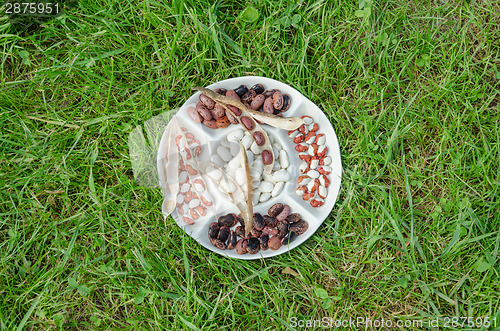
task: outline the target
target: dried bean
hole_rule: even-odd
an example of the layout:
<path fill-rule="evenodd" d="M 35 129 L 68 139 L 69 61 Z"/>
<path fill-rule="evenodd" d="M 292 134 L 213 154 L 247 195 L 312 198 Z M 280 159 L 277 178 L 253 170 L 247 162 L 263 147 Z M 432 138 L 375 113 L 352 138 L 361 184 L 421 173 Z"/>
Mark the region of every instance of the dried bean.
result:
<path fill-rule="evenodd" d="M 283 209 L 282 210 L 276 217 L 277 220 L 279 221 L 286 220 L 286 219 L 290 213 L 290 207 L 288 205 L 284 205 Z"/>
<path fill-rule="evenodd" d="M 262 95 L 264 95 L 264 97 L 269 98 L 267 97 L 272 97 L 273 95 L 277 90 L 275 89 L 269 89 L 271 90 L 267 90 L 263 92 L 262 91 Z"/>
<path fill-rule="evenodd" d="M 232 230 L 231 230 L 227 245 L 227 249 L 229 249 L 231 250 L 235 248 L 237 243 L 237 237 L 236 233 Z"/>
<path fill-rule="evenodd" d="M 231 97 L 235 99 L 240 100 L 240 98 L 238 94 L 233 90 L 227 90 L 226 95 L 227 97 Z"/>
<path fill-rule="evenodd" d="M 247 253 L 247 251 L 248 239 L 241 239 L 237 242 L 236 247 L 236 252 L 241 255 Z M 281 244 L 281 241 L 280 242 Z"/>
<path fill-rule="evenodd" d="M 252 237 L 248 239 L 247 250 L 248 253 L 253 254 L 257 254 L 260 249 L 260 243 L 258 239 Z"/>
<path fill-rule="evenodd" d="M 218 238 L 220 241 L 225 242 L 226 242 L 230 234 L 230 229 L 228 227 L 224 226 L 222 226 L 219 231 Z"/>
<path fill-rule="evenodd" d="M 263 111 L 264 113 L 273 114 L 274 112 L 273 101 L 272 97 L 268 97 L 270 98 L 266 98 L 263 105 Z"/>
<path fill-rule="evenodd" d="M 263 162 L 266 165 L 271 164 L 273 161 L 272 155 L 270 151 L 268 150 L 263 150 L 261 154 Z"/>
<path fill-rule="evenodd" d="M 215 119 L 221 118 L 221 117 L 225 116 L 225 110 L 223 106 L 219 104 L 217 104 L 211 111 L 212 114 Z"/>
<path fill-rule="evenodd" d="M 231 213 L 226 215 L 218 217 L 218 224 L 221 226 L 225 226 L 229 228 L 233 227 L 236 223 L 237 222 L 237 218 L 235 214 L 233 213 Z"/>
<path fill-rule="evenodd" d="M 198 102 L 196 106 L 196 109 L 203 118 L 205 120 L 210 120 L 212 119 L 212 115 L 208 108 L 202 103 L 200 102 Z"/>
<path fill-rule="evenodd" d="M 281 109 L 281 112 L 286 112 L 289 108 L 291 103 L 291 99 L 289 95 L 287 94 L 283 94 L 283 105 Z"/>
<path fill-rule="evenodd" d="M 258 146 L 263 146 L 265 143 L 265 138 L 263 133 L 259 131 L 255 131 L 253 134 L 253 137 L 255 141 Z"/>
<path fill-rule="evenodd" d="M 251 101 L 255 96 L 256 98 L 257 93 L 255 91 L 251 90 L 250 90 L 244 94 L 241 98 L 241 101 L 246 102 L 251 102 Z"/>
<path fill-rule="evenodd" d="M 280 220 L 277 226 L 278 231 L 279 231 L 278 235 L 281 239 L 282 238 L 288 233 L 289 229 L 289 224 L 284 220 L 281 221 Z"/>
<path fill-rule="evenodd" d="M 274 108 L 278 110 L 282 108 L 283 106 L 283 96 L 281 92 L 280 91 L 276 91 L 273 95 L 273 99 L 274 103 L 273 104 Z"/>
<path fill-rule="evenodd" d="M 197 110 L 193 107 L 189 107 L 187 110 L 187 112 L 189 116 L 193 121 L 197 123 L 201 123 L 203 119 Z"/>
<path fill-rule="evenodd" d="M 256 94 L 262 94 L 264 91 L 264 86 L 261 84 L 256 84 L 254 85 L 249 89 L 256 92 Z"/>
<path fill-rule="evenodd" d="M 241 115 L 241 111 L 240 109 L 236 107 L 231 105 L 227 105 L 227 106 L 235 115 L 239 117 Z"/>
<path fill-rule="evenodd" d="M 261 250 L 265 251 L 266 250 L 269 248 L 268 244 L 269 240 L 269 236 L 267 235 L 263 235 L 259 238 L 260 244 L 260 246 Z"/>
<path fill-rule="evenodd" d="M 226 115 L 227 118 L 231 124 L 237 124 L 239 123 L 237 119 L 229 112 L 227 112 Z"/>
<path fill-rule="evenodd" d="M 272 250 L 276 250 L 280 248 L 282 244 L 281 240 L 282 239 L 277 236 L 273 236 L 268 242 L 268 247 Z"/>
<path fill-rule="evenodd" d="M 227 116 L 224 116 L 216 120 L 216 124 L 218 128 L 226 128 L 230 123 L 229 118 L 228 120 Z"/>
<path fill-rule="evenodd" d="M 253 227 L 259 231 L 262 231 L 265 225 L 265 223 L 264 219 L 260 213 L 254 213 L 253 216 Z"/>
<path fill-rule="evenodd" d="M 269 216 L 274 218 L 275 217 L 279 214 L 280 214 L 283 209 L 284 209 L 284 205 L 281 203 L 277 203 L 275 204 L 269 208 L 268 213 Z"/>
<path fill-rule="evenodd" d="M 199 98 L 200 101 L 209 109 L 213 109 L 215 105 L 215 104 L 214 100 L 213 100 L 204 94 L 201 94 Z"/>
<path fill-rule="evenodd" d="M 262 106 L 265 100 L 265 98 L 262 94 L 255 96 L 252 101 L 250 105 L 250 108 L 255 110 Z"/>
<path fill-rule="evenodd" d="M 262 231 L 257 230 L 256 228 L 252 228 L 250 232 L 251 236 L 257 238 L 258 238 L 262 235 Z"/>
<path fill-rule="evenodd" d="M 227 246 L 226 245 L 226 244 L 218 239 L 216 239 L 209 237 L 209 241 L 210 241 L 212 245 L 222 250 L 225 250 Z"/>
<path fill-rule="evenodd" d="M 252 130 L 255 128 L 255 124 L 253 120 L 250 117 L 246 116 L 242 116 L 240 119 L 242 123 L 247 129 L 251 131 Z"/>
<path fill-rule="evenodd" d="M 241 85 L 234 89 L 234 93 L 235 91 L 236 93 L 240 98 L 247 92 L 248 92 L 248 87 L 247 89 L 246 85 Z"/>
<path fill-rule="evenodd" d="M 209 237 L 213 238 L 217 238 L 219 233 L 220 225 L 216 222 L 214 222 L 210 224 L 208 232 Z"/>
<path fill-rule="evenodd" d="M 214 90 L 214 92 L 222 95 L 226 95 L 227 90 L 223 88 L 218 88 Z"/>
<path fill-rule="evenodd" d="M 296 213 L 294 213 L 287 216 L 286 221 L 290 224 L 297 222 L 298 222 L 301 218 L 300 214 Z"/>
<path fill-rule="evenodd" d="M 265 226 L 262 231 L 262 234 L 265 235 L 275 235 L 279 233 L 279 231 L 274 227 Z"/>
<path fill-rule="evenodd" d="M 292 224 L 289 226 L 290 231 L 294 231 L 297 235 L 301 235 L 307 231 L 308 227 L 308 223 L 304 220 L 299 220 L 299 221 Z"/>
<path fill-rule="evenodd" d="M 282 241 L 282 245 L 287 245 L 291 243 L 296 237 L 297 236 L 295 232 L 294 231 L 290 231 L 283 237 Z"/>
<path fill-rule="evenodd" d="M 243 238 L 247 237 L 245 235 L 245 231 L 244 227 L 240 226 L 237 226 L 235 229 L 235 231 L 236 235 L 242 238 Z"/>
<path fill-rule="evenodd" d="M 264 215 L 263 218 L 266 226 L 272 228 L 273 228 L 277 225 L 278 221 L 275 218 L 268 215 Z"/>

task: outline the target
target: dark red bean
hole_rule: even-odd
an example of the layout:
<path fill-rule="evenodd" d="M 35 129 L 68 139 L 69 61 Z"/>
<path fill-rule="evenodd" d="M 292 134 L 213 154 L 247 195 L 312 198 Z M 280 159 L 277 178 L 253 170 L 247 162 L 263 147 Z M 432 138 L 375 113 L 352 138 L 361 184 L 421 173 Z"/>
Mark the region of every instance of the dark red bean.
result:
<path fill-rule="evenodd" d="M 255 141 L 258 146 L 263 146 L 265 142 L 265 138 L 262 132 L 258 131 L 256 131 L 253 133 L 253 137 Z"/>
<path fill-rule="evenodd" d="M 262 155 L 263 163 L 266 165 L 268 165 L 272 163 L 273 161 L 272 153 L 268 150 L 263 150 L 261 154 Z"/>
<path fill-rule="evenodd" d="M 289 216 L 290 212 L 291 211 L 289 206 L 288 205 L 284 205 L 283 209 L 276 217 L 277 220 L 280 221 L 285 221 L 288 216 Z"/>
<path fill-rule="evenodd" d="M 286 221 L 290 224 L 297 222 L 301 219 L 301 218 L 300 214 L 296 213 L 292 213 L 294 214 L 289 214 L 287 218 L 286 217 Z"/>
<path fill-rule="evenodd" d="M 291 101 L 291 99 L 289 95 L 287 94 L 283 94 L 283 105 L 281 109 L 281 112 L 285 112 L 289 109 Z"/>
<path fill-rule="evenodd" d="M 187 110 L 187 112 L 189 116 L 193 121 L 197 123 L 201 123 L 203 119 L 196 109 L 193 107 L 189 107 Z"/>
<path fill-rule="evenodd" d="M 255 128 L 255 124 L 253 120 L 250 117 L 246 116 L 242 116 L 240 119 L 242 123 L 247 129 L 251 131 L 252 130 Z"/>
<path fill-rule="evenodd" d="M 241 110 L 238 108 L 234 106 L 230 105 L 228 105 L 228 107 L 235 115 L 239 117 L 241 114 Z"/>
<path fill-rule="evenodd" d="M 216 239 L 209 237 L 209 241 L 210 241 L 212 245 L 222 250 L 225 250 L 227 246 L 226 245 L 226 244 L 218 239 Z"/>
<path fill-rule="evenodd" d="M 229 213 L 229 214 L 221 216 L 218 219 L 218 224 L 221 226 L 225 226 L 229 228 L 233 227 L 236 224 L 237 220 L 237 216 L 233 213 Z"/>
<path fill-rule="evenodd" d="M 299 220 L 299 221 L 290 225 L 290 230 L 295 232 L 297 235 L 301 235 L 307 231 L 308 227 L 308 223 L 304 220 Z"/>

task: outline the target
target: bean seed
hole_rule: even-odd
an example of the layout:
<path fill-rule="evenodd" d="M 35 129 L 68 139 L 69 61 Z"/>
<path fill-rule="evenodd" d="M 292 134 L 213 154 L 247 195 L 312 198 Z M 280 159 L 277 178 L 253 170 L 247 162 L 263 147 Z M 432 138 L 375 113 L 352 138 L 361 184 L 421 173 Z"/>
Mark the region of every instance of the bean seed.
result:
<path fill-rule="evenodd" d="M 196 109 L 193 107 L 189 107 L 187 110 L 187 112 L 190 117 L 193 121 L 197 123 L 201 123 L 203 119 Z"/>
<path fill-rule="evenodd" d="M 265 144 L 265 138 L 263 133 L 259 131 L 255 131 L 253 134 L 253 137 L 255 141 L 258 146 L 261 146 Z"/>
<path fill-rule="evenodd" d="M 255 123 L 250 117 L 246 116 L 242 116 L 240 119 L 242 123 L 247 129 L 251 131 L 252 130 L 255 128 Z"/>
<path fill-rule="evenodd" d="M 209 109 L 213 109 L 215 105 L 215 104 L 214 100 L 213 100 L 204 94 L 201 94 L 199 98 L 200 101 Z"/>

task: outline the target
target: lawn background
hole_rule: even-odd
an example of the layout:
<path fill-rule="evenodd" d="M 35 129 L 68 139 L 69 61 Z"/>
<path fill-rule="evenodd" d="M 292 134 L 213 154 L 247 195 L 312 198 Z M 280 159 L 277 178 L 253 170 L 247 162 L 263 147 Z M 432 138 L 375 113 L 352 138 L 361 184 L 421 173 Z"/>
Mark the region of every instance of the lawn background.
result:
<path fill-rule="evenodd" d="M 249 3 L 194 1 L 181 2 L 81 0 L 63 15 L 28 34 L 13 34 L 5 17 L 0 22 L 1 69 L 0 104 L 0 329 L 185 329 L 280 329 L 293 326 L 290 320 L 331 318 L 414 319 L 462 316 L 500 318 L 499 277 L 500 213 L 500 123 L 500 5 L 495 1 L 258 1 L 250 2 L 259 12 L 258 21 L 247 23 L 239 16 Z M 128 157 L 128 133 L 143 121 L 181 105 L 191 94 L 190 87 L 244 75 L 262 75 L 290 84 L 317 104 L 328 116 L 339 137 L 344 169 L 341 194 L 334 209 L 315 235 L 297 249 L 272 259 L 247 262 L 227 259 L 202 248 L 171 221 L 162 219 L 160 191 L 136 186 Z"/>

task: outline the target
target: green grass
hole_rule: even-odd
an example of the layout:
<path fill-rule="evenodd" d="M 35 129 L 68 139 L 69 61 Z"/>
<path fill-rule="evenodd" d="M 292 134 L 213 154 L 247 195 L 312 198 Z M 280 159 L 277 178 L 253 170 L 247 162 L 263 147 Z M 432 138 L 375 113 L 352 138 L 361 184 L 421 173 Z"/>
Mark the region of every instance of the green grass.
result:
<path fill-rule="evenodd" d="M 7 21 L 0 21 L 0 197 L 0 330 L 39 329 L 281 329 L 294 320 L 331 318 L 414 319 L 463 316 L 496 318 L 500 327 L 499 271 L 500 221 L 500 82 L 500 6 L 494 1 L 374 1 L 368 18 L 361 18 L 369 4 L 359 7 L 358 1 L 294 2 L 254 0 L 261 17 L 251 25 L 237 18 L 245 7 L 227 2 L 189 1 L 182 6 L 179 2 L 84 0 L 66 13 L 29 35 L 10 35 Z M 227 259 L 207 251 L 161 214 L 161 195 L 158 190 L 144 189 L 135 184 L 128 156 L 127 136 L 133 127 L 154 116 L 181 105 L 191 94 L 190 87 L 244 75 L 262 75 L 288 83 L 318 104 L 330 118 L 340 140 L 344 172 L 339 201 L 317 233 L 297 249 L 274 258 L 248 262 Z M 285 19 L 297 14 L 302 18 L 294 28 Z M 282 273 L 289 266 L 299 275 Z M 20 56 L 29 53 L 29 63 Z"/>

